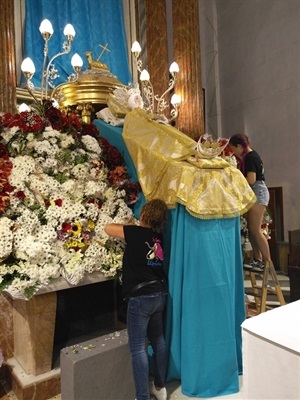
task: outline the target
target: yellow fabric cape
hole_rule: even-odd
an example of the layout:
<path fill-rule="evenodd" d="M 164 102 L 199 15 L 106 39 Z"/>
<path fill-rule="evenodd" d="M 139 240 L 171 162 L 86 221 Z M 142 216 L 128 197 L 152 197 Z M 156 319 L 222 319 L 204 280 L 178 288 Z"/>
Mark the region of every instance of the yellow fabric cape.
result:
<path fill-rule="evenodd" d="M 220 157 L 212 159 L 199 159 L 195 157 L 196 151 L 196 142 L 172 126 L 158 123 L 153 120 L 153 116 L 140 109 L 135 109 L 126 115 L 123 132 L 123 138 L 135 166 L 142 189 L 146 199 L 161 198 L 166 202 L 169 208 L 174 208 L 178 203 L 183 205 L 190 214 L 198 218 L 205 219 L 226 218 L 239 216 L 248 211 L 255 202 L 256 197 L 243 175 L 239 170 Z"/>

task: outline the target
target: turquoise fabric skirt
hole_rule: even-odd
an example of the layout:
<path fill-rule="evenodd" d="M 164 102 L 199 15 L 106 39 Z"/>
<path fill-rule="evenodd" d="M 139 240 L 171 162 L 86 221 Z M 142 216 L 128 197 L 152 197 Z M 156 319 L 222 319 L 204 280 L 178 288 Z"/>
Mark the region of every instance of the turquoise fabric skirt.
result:
<path fill-rule="evenodd" d="M 240 218 L 205 220 L 195 218 L 186 212 L 184 206 L 178 205 L 176 209 L 171 211 L 170 259 L 168 272 L 169 280 L 169 294 L 166 317 L 166 336 L 169 352 L 168 375 L 167 380 L 180 379 L 183 394 L 192 397 L 212 397 L 234 393 L 239 391 L 239 381 L 238 377 L 242 370 L 241 333 L 241 324 L 245 319 L 245 308 L 240 229 Z"/>

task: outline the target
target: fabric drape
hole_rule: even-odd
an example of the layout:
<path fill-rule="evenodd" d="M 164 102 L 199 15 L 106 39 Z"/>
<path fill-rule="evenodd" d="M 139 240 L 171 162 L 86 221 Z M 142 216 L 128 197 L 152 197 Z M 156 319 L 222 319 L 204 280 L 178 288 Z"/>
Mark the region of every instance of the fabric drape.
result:
<path fill-rule="evenodd" d="M 175 210 L 171 210 L 171 237 L 169 271 L 169 296 L 167 304 L 167 311 L 166 338 L 169 351 L 168 374 L 168 380 L 181 379 L 182 393 L 192 397 L 212 397 L 234 393 L 239 391 L 239 375 L 242 371 L 241 324 L 245 319 L 244 290 L 240 233 L 240 218 L 205 220 L 195 218 L 185 211 L 183 205 L 178 205 Z"/>
<path fill-rule="evenodd" d="M 139 181 L 146 199 L 150 200 L 156 197 L 163 199 L 167 204 L 169 208 L 174 208 L 178 204 L 182 204 L 188 212 L 197 218 L 203 219 L 226 218 L 239 216 L 249 210 L 255 202 L 256 198 L 246 179 L 237 168 L 231 165 L 220 156 L 213 159 L 198 159 L 194 156 L 195 152 L 196 142 L 172 126 L 155 122 L 150 114 L 141 109 L 135 109 L 126 115 L 123 130 L 123 138 L 138 173 Z"/>
<path fill-rule="evenodd" d="M 166 339 L 169 353 L 167 381 L 177 379 L 181 381 L 182 391 L 185 395 L 192 397 L 212 397 L 239 392 L 239 375 L 242 371 L 242 350 L 241 325 L 245 318 L 245 310 L 240 223 L 240 217 L 213 219 L 203 219 L 192 216 L 183 205 L 179 204 L 170 210 L 165 239 L 165 252 L 168 269 L 168 286 L 169 290 L 166 314 Z M 102 135 L 123 153 L 131 176 L 136 176 L 140 172 L 136 170 L 122 136 L 122 128 L 110 126 L 101 121 L 94 120 Z M 141 133 L 134 129 L 131 136 L 136 137 Z M 145 201 L 144 194 L 138 205 L 139 209 Z M 152 354 L 149 348 L 149 356 L 152 364 Z"/>
<path fill-rule="evenodd" d="M 122 0 L 26 0 L 24 57 L 30 57 L 35 64 L 36 72 L 32 79 L 33 84 L 38 89 L 41 85 L 41 78 L 43 58 L 44 41 L 39 31 L 41 20 L 48 19 L 52 24 L 54 32 L 49 42 L 48 62 L 56 54 L 63 51 L 62 45 L 65 40 L 63 33 L 64 27 L 69 23 L 73 25 L 76 33 L 70 53 L 53 60 L 59 76 L 54 82 L 55 86 L 66 81 L 69 75 L 74 72 L 71 63 L 71 58 L 77 52 L 84 61 L 82 70 L 86 70 L 88 65 L 85 51 L 92 51 L 92 58 L 97 60 L 103 49 L 98 45 L 107 46 L 110 52 L 104 51 L 100 59 L 121 82 L 127 85 L 132 79 L 128 64 L 127 47 L 124 23 Z"/>

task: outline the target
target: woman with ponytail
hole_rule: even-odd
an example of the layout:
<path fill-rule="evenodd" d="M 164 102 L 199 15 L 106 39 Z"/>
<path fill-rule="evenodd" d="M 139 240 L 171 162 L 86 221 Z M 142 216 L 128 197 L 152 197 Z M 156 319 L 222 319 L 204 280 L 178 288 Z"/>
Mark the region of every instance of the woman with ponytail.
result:
<path fill-rule="evenodd" d="M 253 251 L 253 259 L 249 266 L 253 270 L 259 271 L 263 270 L 266 262 L 271 261 L 269 245 L 266 237 L 263 233 L 261 228 L 264 214 L 270 198 L 268 189 L 265 183 L 264 167 L 261 159 L 258 153 L 250 147 L 248 138 L 246 134 L 235 134 L 229 139 L 229 144 L 234 154 L 239 159 L 239 167 L 256 196 L 257 200 L 253 207 L 248 211 L 246 216 L 250 241 Z"/>

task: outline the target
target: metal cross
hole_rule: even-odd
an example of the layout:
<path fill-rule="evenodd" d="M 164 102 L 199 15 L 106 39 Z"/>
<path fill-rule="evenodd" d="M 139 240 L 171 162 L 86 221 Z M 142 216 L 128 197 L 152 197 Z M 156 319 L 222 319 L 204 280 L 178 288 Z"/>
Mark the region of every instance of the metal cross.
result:
<path fill-rule="evenodd" d="M 106 51 L 111 52 L 111 50 L 109 50 L 107 46 L 108 46 L 108 43 L 104 46 L 100 44 L 99 45 L 102 49 L 102 50 L 98 58 L 97 59 L 98 62 L 99 60 L 103 54 L 105 50 Z"/>

